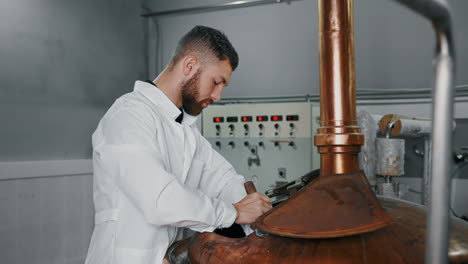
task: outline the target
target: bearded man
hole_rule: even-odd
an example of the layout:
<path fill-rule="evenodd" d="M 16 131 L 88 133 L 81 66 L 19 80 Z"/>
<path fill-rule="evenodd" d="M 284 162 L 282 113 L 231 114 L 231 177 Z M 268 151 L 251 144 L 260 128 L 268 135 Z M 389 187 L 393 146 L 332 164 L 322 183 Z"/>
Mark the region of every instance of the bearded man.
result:
<path fill-rule="evenodd" d="M 197 26 L 181 38 L 170 62 L 161 74 L 152 82 L 136 81 L 134 91 L 117 99 L 100 122 L 92 138 L 93 147 L 95 226 L 88 252 L 86 264 L 108 264 L 112 263 L 139 264 L 162 263 L 167 249 L 176 237 L 177 229 L 183 227 L 202 232 L 210 232 L 217 228 L 229 227 L 233 224 L 251 224 L 259 216 L 271 208 L 268 197 L 258 193 L 246 195 L 243 185 L 244 180 L 222 156 L 216 152 L 198 130 L 195 123 L 203 108 L 220 99 L 222 91 L 230 82 L 232 73 L 238 65 L 238 55 L 225 35 L 216 29 L 202 26 Z"/>

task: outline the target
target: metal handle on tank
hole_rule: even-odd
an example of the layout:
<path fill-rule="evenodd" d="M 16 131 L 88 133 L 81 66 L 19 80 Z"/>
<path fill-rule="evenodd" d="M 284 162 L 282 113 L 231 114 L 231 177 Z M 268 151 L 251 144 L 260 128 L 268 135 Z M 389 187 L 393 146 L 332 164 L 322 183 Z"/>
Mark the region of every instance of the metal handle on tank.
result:
<path fill-rule="evenodd" d="M 248 195 L 249 194 L 256 192 L 256 188 L 253 183 L 252 181 L 248 181 L 244 183 L 244 187 Z"/>

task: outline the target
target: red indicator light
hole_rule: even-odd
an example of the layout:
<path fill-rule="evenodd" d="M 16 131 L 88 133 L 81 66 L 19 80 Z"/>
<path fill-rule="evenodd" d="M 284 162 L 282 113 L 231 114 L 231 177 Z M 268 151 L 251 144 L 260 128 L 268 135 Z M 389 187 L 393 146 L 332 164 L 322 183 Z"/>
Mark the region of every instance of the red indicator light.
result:
<path fill-rule="evenodd" d="M 264 115 L 266 116 L 257 116 L 256 119 L 258 122 L 268 121 L 268 116 Z"/>
<path fill-rule="evenodd" d="M 283 117 L 282 115 L 275 115 L 271 116 L 271 121 L 282 121 Z"/>
<path fill-rule="evenodd" d="M 289 121 L 297 121 L 299 120 L 299 116 L 297 115 L 287 115 L 286 119 Z"/>
<path fill-rule="evenodd" d="M 224 117 L 214 117 L 213 120 L 214 123 L 217 123 L 224 122 Z"/>
<path fill-rule="evenodd" d="M 248 122 L 252 121 L 252 116 L 242 116 L 241 119 L 242 122 Z"/>

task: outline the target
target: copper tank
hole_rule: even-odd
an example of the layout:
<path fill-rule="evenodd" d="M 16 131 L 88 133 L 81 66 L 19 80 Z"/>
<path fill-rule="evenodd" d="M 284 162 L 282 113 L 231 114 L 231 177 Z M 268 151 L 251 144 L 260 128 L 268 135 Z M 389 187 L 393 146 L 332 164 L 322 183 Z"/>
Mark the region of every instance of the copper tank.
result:
<path fill-rule="evenodd" d="M 271 235 L 266 237 L 259 237 L 253 234 L 241 239 L 234 239 L 223 237 L 213 233 L 197 234 L 191 241 L 189 253 L 190 263 L 221 263 L 225 264 L 236 263 L 276 263 L 280 264 L 287 263 L 318 263 L 322 264 L 343 263 L 354 263 L 358 264 L 367 263 L 391 264 L 400 263 L 424 263 L 425 238 L 426 230 L 425 226 L 426 212 L 425 207 L 389 198 L 380 198 L 379 200 L 388 214 L 392 224 L 376 231 L 363 234 L 338 238 L 320 239 L 304 239 L 290 238 Z M 468 263 L 468 222 L 453 218 L 452 222 L 451 237 L 449 248 L 450 263 Z"/>

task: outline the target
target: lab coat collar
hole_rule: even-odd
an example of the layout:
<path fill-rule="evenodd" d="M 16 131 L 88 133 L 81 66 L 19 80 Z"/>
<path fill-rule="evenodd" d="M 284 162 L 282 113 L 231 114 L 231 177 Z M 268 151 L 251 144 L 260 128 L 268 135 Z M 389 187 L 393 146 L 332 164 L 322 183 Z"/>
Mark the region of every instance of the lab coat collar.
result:
<path fill-rule="evenodd" d="M 194 116 L 193 116 L 189 114 L 184 111 L 184 117 L 182 122 L 183 124 L 187 124 L 189 126 L 195 123 L 200 115 Z"/>
<path fill-rule="evenodd" d="M 156 106 L 162 109 L 165 114 L 170 118 L 174 120 L 181 114 L 180 109 L 162 92 L 159 88 L 148 83 L 143 81 L 135 81 L 134 91 L 142 93 L 146 97 L 152 101 Z M 184 116 L 182 124 L 189 126 L 196 122 L 199 116 L 194 116 L 187 114 L 184 110 Z"/>

